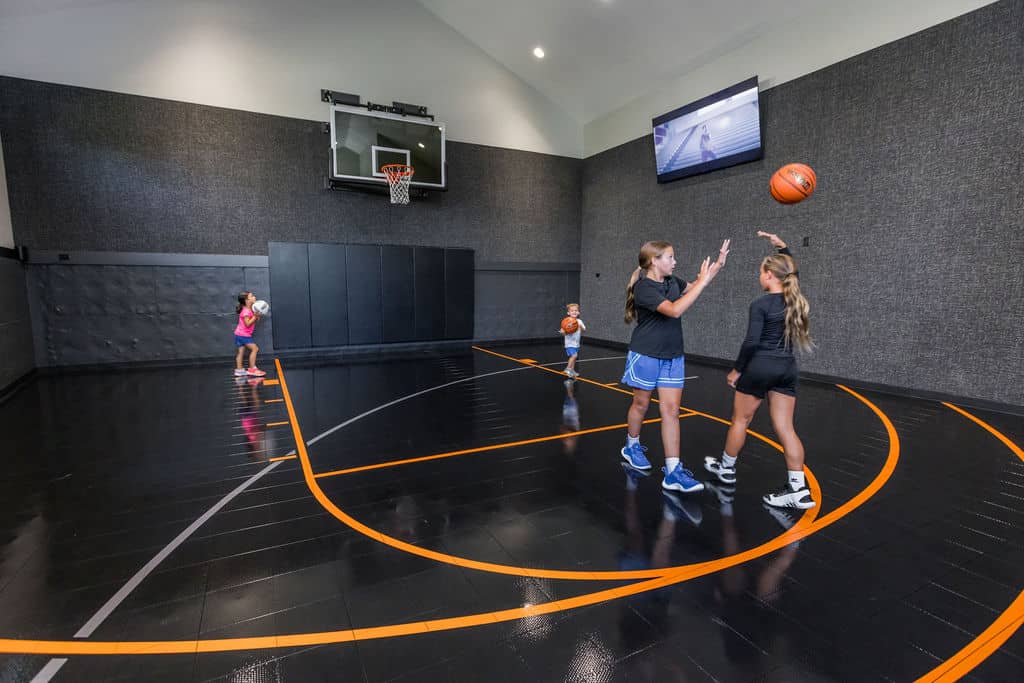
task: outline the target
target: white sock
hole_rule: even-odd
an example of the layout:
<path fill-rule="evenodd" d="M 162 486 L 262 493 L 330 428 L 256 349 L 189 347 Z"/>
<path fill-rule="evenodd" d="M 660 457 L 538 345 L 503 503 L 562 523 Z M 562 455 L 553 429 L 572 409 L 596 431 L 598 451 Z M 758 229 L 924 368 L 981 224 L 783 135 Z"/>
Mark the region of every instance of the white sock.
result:
<path fill-rule="evenodd" d="M 737 460 L 737 458 L 729 455 L 723 451 L 721 460 L 723 465 L 728 468 L 734 468 Z"/>
<path fill-rule="evenodd" d="M 632 437 L 627 432 L 627 437 L 626 444 L 627 448 L 638 445 L 640 441 L 639 437 Z"/>
<path fill-rule="evenodd" d="M 680 459 L 678 458 L 666 458 L 665 461 L 666 472 L 670 473 L 679 465 Z"/>
<path fill-rule="evenodd" d="M 794 492 L 805 487 L 805 473 L 801 470 L 799 471 L 788 471 L 788 479 L 790 487 Z"/>

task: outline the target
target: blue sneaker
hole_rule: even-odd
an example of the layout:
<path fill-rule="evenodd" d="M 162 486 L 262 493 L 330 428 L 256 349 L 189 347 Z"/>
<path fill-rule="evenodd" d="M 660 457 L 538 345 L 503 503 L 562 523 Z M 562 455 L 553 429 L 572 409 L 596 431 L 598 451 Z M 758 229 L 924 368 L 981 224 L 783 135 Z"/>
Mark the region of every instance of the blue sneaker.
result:
<path fill-rule="evenodd" d="M 632 446 L 623 447 L 620 452 L 622 456 L 631 467 L 640 470 L 649 470 L 652 466 L 644 454 L 647 448 L 638 443 Z"/>
<path fill-rule="evenodd" d="M 664 466 L 661 471 L 665 474 L 662 484 L 662 488 L 668 490 L 678 491 L 686 493 L 698 492 L 704 490 L 704 484 L 694 478 L 692 472 L 682 467 L 679 463 L 671 472 L 667 472 Z"/>

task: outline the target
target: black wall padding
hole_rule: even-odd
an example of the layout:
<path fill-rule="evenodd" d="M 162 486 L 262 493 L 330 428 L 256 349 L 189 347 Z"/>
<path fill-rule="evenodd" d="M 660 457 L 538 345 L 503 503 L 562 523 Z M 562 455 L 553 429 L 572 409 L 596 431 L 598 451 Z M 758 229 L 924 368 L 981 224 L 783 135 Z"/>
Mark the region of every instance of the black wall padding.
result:
<path fill-rule="evenodd" d="M 273 332 L 274 347 L 278 349 L 297 348 L 307 348 L 312 345 L 311 332 L 310 292 L 308 245 L 304 243 L 292 243 L 270 242 L 269 247 L 269 258 L 272 313 L 274 320 Z"/>
<path fill-rule="evenodd" d="M 383 310 L 383 339 L 384 343 L 416 340 L 415 325 L 414 275 L 414 251 L 412 247 L 394 246 L 383 246 L 381 251 L 382 298 Z"/>
<path fill-rule="evenodd" d="M 379 344 L 383 342 L 382 329 L 381 268 L 381 247 L 373 245 L 346 245 L 348 295 L 348 314 L 349 344 Z"/>
<path fill-rule="evenodd" d="M 445 249 L 445 265 L 444 295 L 445 325 L 444 335 L 446 339 L 467 339 L 473 337 L 474 327 L 474 251 L 462 249 Z"/>
<path fill-rule="evenodd" d="M 414 256 L 415 282 L 415 325 L 416 339 L 421 341 L 443 339 L 445 318 L 444 309 L 445 302 L 444 289 L 444 250 L 436 248 L 416 247 Z"/>
<path fill-rule="evenodd" d="M 274 320 L 274 345 L 276 349 L 291 349 L 474 338 L 475 275 L 474 250 L 425 247 L 272 242 L 269 247 Z"/>
<path fill-rule="evenodd" d="M 349 343 L 346 245 L 309 243 L 309 281 L 312 339 L 312 346 L 343 346 Z"/>

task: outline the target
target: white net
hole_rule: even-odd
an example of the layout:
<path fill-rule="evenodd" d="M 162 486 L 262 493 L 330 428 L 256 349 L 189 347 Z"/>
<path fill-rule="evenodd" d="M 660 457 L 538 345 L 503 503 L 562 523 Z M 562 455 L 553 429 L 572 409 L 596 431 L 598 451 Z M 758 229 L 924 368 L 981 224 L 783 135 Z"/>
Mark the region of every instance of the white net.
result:
<path fill-rule="evenodd" d="M 383 166 L 381 170 L 386 175 L 390 188 L 390 199 L 392 204 L 398 204 L 405 205 L 409 203 L 409 187 L 414 171 L 413 167 L 400 164 L 391 164 Z"/>

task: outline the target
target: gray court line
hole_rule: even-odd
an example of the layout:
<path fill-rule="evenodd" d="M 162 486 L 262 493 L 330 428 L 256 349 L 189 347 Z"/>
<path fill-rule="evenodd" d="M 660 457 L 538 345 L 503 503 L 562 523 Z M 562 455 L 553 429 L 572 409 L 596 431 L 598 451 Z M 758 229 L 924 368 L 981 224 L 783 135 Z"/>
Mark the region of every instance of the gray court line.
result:
<path fill-rule="evenodd" d="M 146 577 L 163 560 L 200 527 L 235 497 L 283 461 L 278 461 L 270 464 L 226 496 L 186 529 L 138 572 L 75 634 L 74 638 L 88 638 L 114 610 Z M 358 415 L 308 440 L 306 445 L 311 445 L 340 429 L 374 413 L 397 404 L 430 392 L 477 379 L 513 372 L 528 370 L 532 366 L 523 366 L 495 372 L 476 375 L 433 387 L 399 398 Z M 54 658 L 49 661 L 30 683 L 48 683 L 68 660 L 67 658 Z M 577 362 L 621 359 L 625 356 L 607 357 L 581 360 Z M 561 361 L 544 365 L 546 366 L 561 365 Z"/>
<path fill-rule="evenodd" d="M 477 379 L 530 369 L 534 365 L 525 366 L 467 377 L 444 384 L 435 386 L 394 400 L 376 407 L 335 426 L 308 440 L 306 444 L 311 445 L 337 431 L 359 420 L 379 411 L 410 399 L 438 390 L 462 383 L 472 381 Z M 624 358 L 623 355 L 603 358 L 588 359 L 592 361 Z M 561 361 L 544 365 L 561 365 Z M 294 450 L 288 454 L 294 454 Z"/>
<path fill-rule="evenodd" d="M 242 492 L 280 464 L 279 460 L 269 464 L 223 498 L 183 531 L 145 565 L 86 622 L 74 635 L 75 638 L 88 638 L 102 623 L 155 568 L 206 522 Z M 65 658 L 55 658 L 50 660 L 36 676 L 32 679 L 31 683 L 47 683 L 69 659 Z"/>

